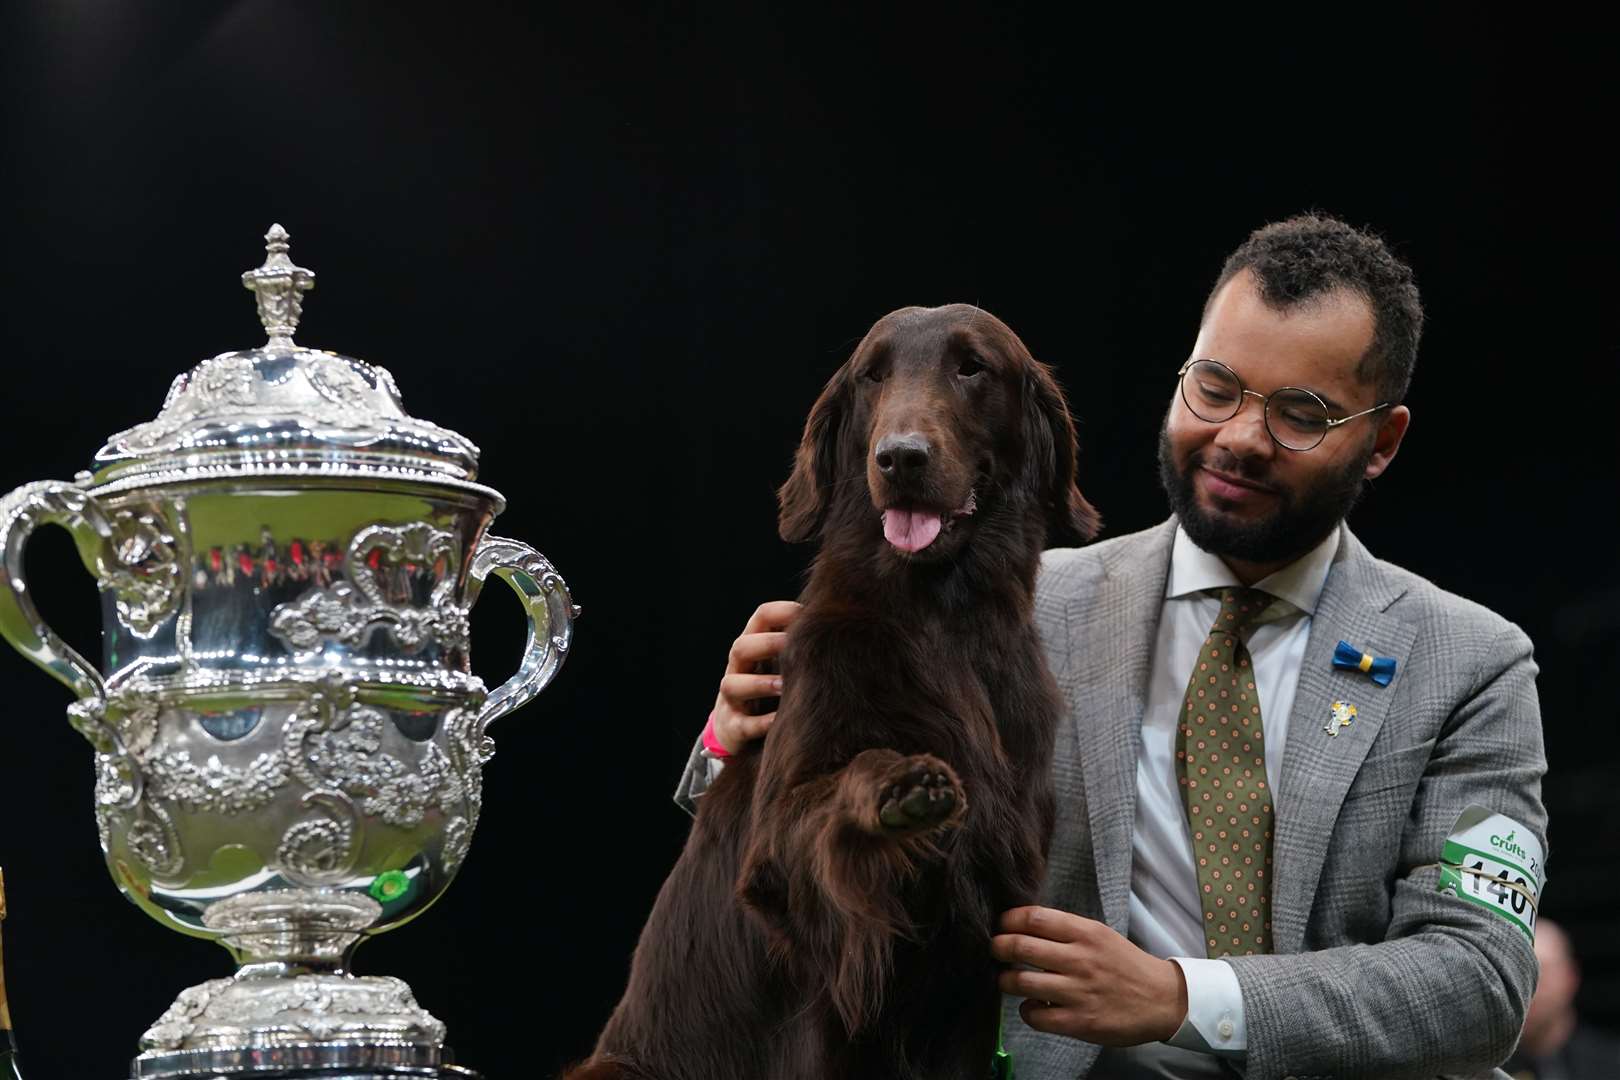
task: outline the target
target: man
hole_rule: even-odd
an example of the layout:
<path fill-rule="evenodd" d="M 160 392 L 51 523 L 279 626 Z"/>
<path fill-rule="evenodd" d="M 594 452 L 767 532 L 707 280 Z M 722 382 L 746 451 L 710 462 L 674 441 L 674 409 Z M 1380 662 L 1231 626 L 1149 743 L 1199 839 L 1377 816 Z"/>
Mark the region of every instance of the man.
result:
<path fill-rule="evenodd" d="M 1035 614 L 1069 710 L 1053 762 L 1059 805 L 1044 906 L 1006 912 L 992 951 L 1005 964 L 1008 1042 L 1021 1080 L 1097 1077 L 1430 1077 L 1442 1072 L 1486 1074 L 1513 1049 L 1536 976 L 1530 933 L 1547 823 L 1538 792 L 1545 763 L 1530 641 L 1504 619 L 1371 556 L 1342 523 L 1365 483 L 1390 467 L 1411 421 L 1405 398 L 1423 318 L 1411 272 L 1379 240 L 1332 219 L 1307 215 L 1258 230 L 1228 260 L 1209 298 L 1193 349 L 1176 377 L 1160 438 L 1161 477 L 1175 516 L 1161 526 L 1080 549 L 1047 552 Z M 774 715 L 750 716 L 751 703 L 780 692 L 753 664 L 779 653 L 794 605 L 764 605 L 735 644 L 706 739 L 714 755 L 765 733 Z M 1485 834 L 1516 847 L 1520 876 L 1498 878 Z M 689 807 L 714 766 L 695 756 L 676 798 Z M 1477 868 L 1457 853 L 1486 845 Z"/>

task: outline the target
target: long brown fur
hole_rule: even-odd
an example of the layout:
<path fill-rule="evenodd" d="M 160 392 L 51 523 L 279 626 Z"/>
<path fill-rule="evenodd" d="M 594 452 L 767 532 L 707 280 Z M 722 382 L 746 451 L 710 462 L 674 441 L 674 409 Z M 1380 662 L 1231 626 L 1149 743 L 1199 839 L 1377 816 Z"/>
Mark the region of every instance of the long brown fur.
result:
<path fill-rule="evenodd" d="M 1061 700 L 1031 622 L 1034 587 L 1042 547 L 1091 538 L 1099 521 L 1074 484 L 1076 434 L 1059 387 L 1005 324 L 972 306 L 902 309 L 879 321 L 828 384 L 811 412 L 791 476 L 779 493 L 782 536 L 821 542 L 782 661 L 785 689 L 770 736 L 733 757 L 702 800 L 691 838 L 656 901 L 635 954 L 628 988 L 589 1059 L 568 1080 L 983 1080 L 994 1045 L 999 997 L 988 944 L 998 912 L 1037 898 L 1052 821 L 1049 764 Z M 928 547 L 908 556 L 885 541 L 880 511 L 892 507 L 972 508 Z M 904 472 L 879 451 L 900 436 L 927 446 L 927 465 Z"/>

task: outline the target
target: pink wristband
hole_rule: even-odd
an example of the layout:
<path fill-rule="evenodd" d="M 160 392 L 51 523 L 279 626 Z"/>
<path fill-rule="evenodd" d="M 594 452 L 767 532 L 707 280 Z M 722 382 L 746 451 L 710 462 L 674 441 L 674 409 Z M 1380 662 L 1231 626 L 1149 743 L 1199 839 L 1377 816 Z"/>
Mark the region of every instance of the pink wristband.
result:
<path fill-rule="evenodd" d="M 712 710 L 702 734 L 702 744 L 705 750 L 713 757 L 719 759 L 730 757 L 732 753 L 721 744 L 714 732 L 714 713 Z"/>

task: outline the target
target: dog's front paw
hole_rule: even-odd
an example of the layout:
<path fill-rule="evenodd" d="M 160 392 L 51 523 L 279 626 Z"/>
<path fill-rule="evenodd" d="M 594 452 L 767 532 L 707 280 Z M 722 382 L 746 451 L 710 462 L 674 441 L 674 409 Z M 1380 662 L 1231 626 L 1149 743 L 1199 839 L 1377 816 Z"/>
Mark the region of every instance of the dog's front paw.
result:
<path fill-rule="evenodd" d="M 885 832 L 909 834 L 956 823 L 965 811 L 966 801 L 959 781 L 948 765 L 930 755 L 916 755 L 897 764 L 885 778 L 878 797 L 878 819 Z"/>

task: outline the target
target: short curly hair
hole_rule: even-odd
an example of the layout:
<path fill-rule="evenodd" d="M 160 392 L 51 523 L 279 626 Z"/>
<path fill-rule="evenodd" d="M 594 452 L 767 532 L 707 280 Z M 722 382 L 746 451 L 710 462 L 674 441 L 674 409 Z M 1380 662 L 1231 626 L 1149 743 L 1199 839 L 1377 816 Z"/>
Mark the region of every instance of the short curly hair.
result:
<path fill-rule="evenodd" d="M 1272 309 L 1284 312 L 1338 289 L 1349 289 L 1367 302 L 1375 318 L 1374 337 L 1357 370 L 1358 378 L 1376 383 L 1380 402 L 1401 403 L 1409 388 L 1425 316 L 1411 268 L 1391 252 L 1381 238 L 1328 215 L 1307 213 L 1258 228 L 1227 259 L 1205 305 L 1205 312 L 1223 287 L 1240 272 L 1251 271 L 1258 282 L 1262 299 Z"/>

